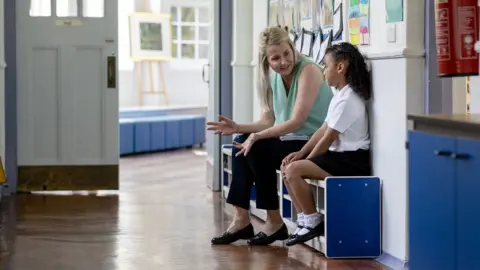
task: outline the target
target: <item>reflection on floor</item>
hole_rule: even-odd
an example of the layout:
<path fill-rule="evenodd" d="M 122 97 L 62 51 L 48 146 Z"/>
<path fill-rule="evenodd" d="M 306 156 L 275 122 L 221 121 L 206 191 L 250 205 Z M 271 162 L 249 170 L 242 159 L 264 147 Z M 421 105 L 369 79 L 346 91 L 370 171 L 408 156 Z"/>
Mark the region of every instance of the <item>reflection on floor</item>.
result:
<path fill-rule="evenodd" d="M 322 255 L 302 246 L 286 249 L 281 243 L 268 247 L 248 247 L 244 242 L 233 245 L 211 247 L 210 242 L 211 237 L 220 233 L 227 227 L 229 218 L 218 195 L 209 191 L 205 185 L 205 156 L 187 149 L 168 153 L 125 158 L 121 159 L 121 191 L 101 194 L 19 195 L 3 202 L 0 217 L 0 270 L 11 270 L 146 270 L 249 269 L 253 270 L 304 269 L 385 269 L 372 260 L 326 260 Z"/>

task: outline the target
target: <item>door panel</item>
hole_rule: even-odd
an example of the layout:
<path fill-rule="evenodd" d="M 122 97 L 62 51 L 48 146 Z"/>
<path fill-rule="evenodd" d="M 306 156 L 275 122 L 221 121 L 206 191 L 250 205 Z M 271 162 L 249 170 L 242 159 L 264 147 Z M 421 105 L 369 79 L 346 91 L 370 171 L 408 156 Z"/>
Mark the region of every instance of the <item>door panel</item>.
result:
<path fill-rule="evenodd" d="M 418 132 L 410 131 L 408 136 L 409 148 L 408 158 L 409 178 L 408 186 L 409 206 L 409 261 L 410 269 L 455 269 L 455 237 L 454 233 L 455 225 L 455 163 L 451 156 L 455 151 L 456 139 L 447 137 Z"/>
<path fill-rule="evenodd" d="M 474 269 L 478 267 L 478 244 L 480 240 L 480 147 L 480 141 L 476 140 L 462 139 L 457 139 L 456 163 L 457 167 L 456 174 L 457 174 L 456 181 L 457 186 L 456 191 L 457 200 L 456 227 L 456 249 L 457 262 L 456 269 L 460 270 L 465 269 Z"/>
<path fill-rule="evenodd" d="M 59 189 L 118 189 L 118 89 L 109 86 L 107 57 L 117 57 L 117 0 L 65 0 L 32 0 L 32 4 L 25 0 L 17 0 L 17 77 L 17 106 L 19 185 L 18 190 Z M 115 69 L 110 80 L 116 80 L 117 64 L 110 67 Z"/>
<path fill-rule="evenodd" d="M 60 52 L 58 47 L 46 48 L 37 47 L 32 49 L 31 56 L 31 70 L 36 70 L 31 77 L 31 86 L 35 85 L 36 91 L 32 91 L 32 98 L 35 102 L 37 106 L 31 107 L 33 119 L 33 138 L 44 138 L 41 143 L 34 144 L 34 153 L 33 157 L 44 162 L 56 162 L 58 148 L 56 143 L 58 139 L 57 133 L 59 126 L 57 121 L 58 109 L 58 104 L 55 100 L 59 93 L 58 82 L 58 76 Z"/>

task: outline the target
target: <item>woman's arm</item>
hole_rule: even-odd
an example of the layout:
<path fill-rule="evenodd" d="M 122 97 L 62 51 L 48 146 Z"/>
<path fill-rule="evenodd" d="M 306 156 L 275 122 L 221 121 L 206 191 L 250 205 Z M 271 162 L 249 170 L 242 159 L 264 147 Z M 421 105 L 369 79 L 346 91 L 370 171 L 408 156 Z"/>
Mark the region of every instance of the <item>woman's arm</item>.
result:
<path fill-rule="evenodd" d="M 318 67 L 313 64 L 307 64 L 302 70 L 299 76 L 298 83 L 298 87 L 296 99 L 292 116 L 292 118 L 280 124 L 271 127 L 257 133 L 258 139 L 274 138 L 297 131 L 307 119 L 319 93 L 319 89 L 323 82 L 323 75 Z"/>
<path fill-rule="evenodd" d="M 275 118 L 274 117 L 273 111 L 264 111 L 261 116 L 260 120 L 250 124 L 237 124 L 237 128 L 236 132 L 239 133 L 253 133 L 260 132 L 264 130 L 273 126 Z"/>

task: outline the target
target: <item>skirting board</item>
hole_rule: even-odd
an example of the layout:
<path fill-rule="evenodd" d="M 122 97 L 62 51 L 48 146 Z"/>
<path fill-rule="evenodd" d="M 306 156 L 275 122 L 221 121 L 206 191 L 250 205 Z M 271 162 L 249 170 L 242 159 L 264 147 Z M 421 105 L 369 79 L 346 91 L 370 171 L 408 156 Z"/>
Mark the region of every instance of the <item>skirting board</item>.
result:
<path fill-rule="evenodd" d="M 119 165 L 59 165 L 57 166 L 18 166 L 18 184 L 17 191 L 21 192 L 25 192 L 49 190 L 119 190 Z"/>
<path fill-rule="evenodd" d="M 215 183 L 214 170 L 215 172 L 214 167 L 212 163 L 214 161 L 210 162 L 207 157 L 206 164 L 206 182 L 207 186 L 211 191 L 216 192 L 217 192 L 221 191 L 219 185 L 219 183 Z"/>
<path fill-rule="evenodd" d="M 375 260 L 382 264 L 394 270 L 407 270 L 409 269 L 408 262 L 402 260 L 393 256 L 386 252 L 383 252 L 382 256 Z"/>

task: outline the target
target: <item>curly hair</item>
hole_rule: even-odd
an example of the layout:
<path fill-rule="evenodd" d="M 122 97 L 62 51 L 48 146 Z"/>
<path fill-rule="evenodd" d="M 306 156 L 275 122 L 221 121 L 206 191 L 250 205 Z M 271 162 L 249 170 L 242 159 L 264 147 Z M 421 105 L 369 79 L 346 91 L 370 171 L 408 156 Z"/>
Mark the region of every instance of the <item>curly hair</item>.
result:
<path fill-rule="evenodd" d="M 347 65 L 346 78 L 347 82 L 351 88 L 365 100 L 369 100 L 371 97 L 371 76 L 366 64 L 365 59 L 356 46 L 355 46 L 350 43 L 346 42 L 335 44 L 328 47 L 326 51 L 326 55 L 328 54 L 332 57 L 334 61 L 345 61 L 349 64 Z"/>

